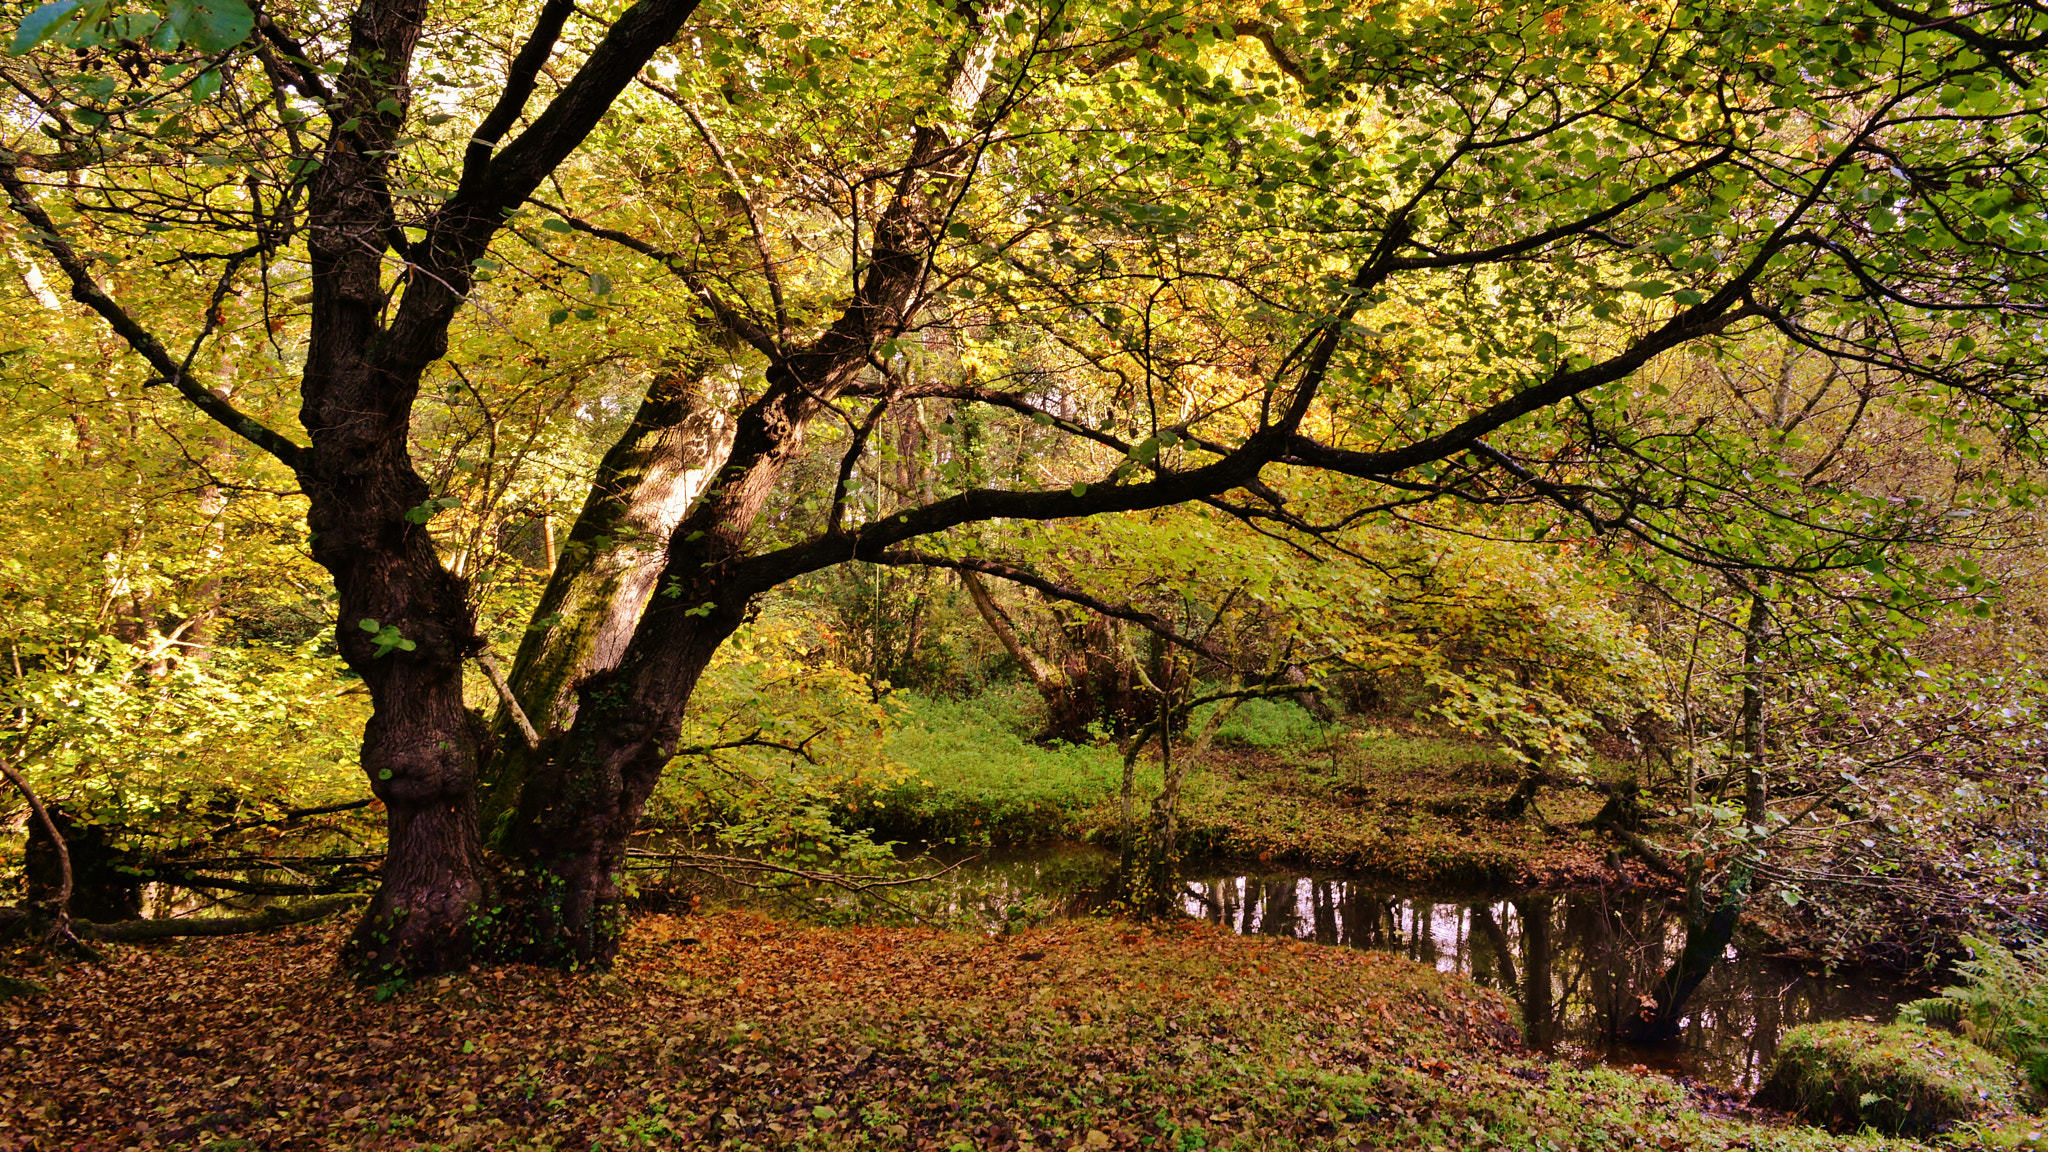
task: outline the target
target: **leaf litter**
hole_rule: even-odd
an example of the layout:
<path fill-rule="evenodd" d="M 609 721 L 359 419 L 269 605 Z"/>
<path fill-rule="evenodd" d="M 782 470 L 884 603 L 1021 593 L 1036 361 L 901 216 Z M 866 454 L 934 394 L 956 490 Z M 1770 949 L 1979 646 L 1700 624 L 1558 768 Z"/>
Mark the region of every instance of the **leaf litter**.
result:
<path fill-rule="evenodd" d="M 815 928 L 739 912 L 640 919 L 611 972 L 577 974 L 509 965 L 395 989 L 364 989 L 334 969 L 343 927 L 328 925 L 269 936 L 117 948 L 104 963 L 37 972 L 47 994 L 0 1003 L 0 1152 L 119 1149 L 445 1149 L 832 1148 L 1007 1149 L 1392 1147 L 1567 1148 L 1589 1135 L 1603 1148 L 1839 1147 L 1697 1113 L 1671 1082 L 1533 1060 L 1521 1050 L 1502 1001 L 1464 981 L 1394 956 L 1237 936 L 1199 922 L 1156 928 L 1085 919 L 1000 939 L 914 928 Z"/>

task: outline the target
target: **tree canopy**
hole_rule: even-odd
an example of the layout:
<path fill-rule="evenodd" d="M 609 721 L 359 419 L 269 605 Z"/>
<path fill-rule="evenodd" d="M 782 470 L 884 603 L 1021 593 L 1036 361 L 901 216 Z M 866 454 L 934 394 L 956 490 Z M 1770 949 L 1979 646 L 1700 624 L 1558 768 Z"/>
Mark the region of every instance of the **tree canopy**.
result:
<path fill-rule="evenodd" d="M 72 763 L 100 754 L 174 773 L 177 723 L 134 673 L 190 677 L 179 707 L 228 708 L 247 727 L 309 728 L 315 769 L 366 701 L 359 765 L 389 822 L 382 886 L 354 945 L 367 969 L 432 970 L 491 955 L 602 962 L 614 947 L 625 841 L 680 747 L 693 694 L 725 644 L 782 589 L 852 562 L 1006 580 L 1220 662 L 1231 620 L 1286 621 L 1240 669 L 1423 667 L 1448 716 L 1538 765 L 1570 765 L 1596 727 L 1668 708 L 1615 584 L 1734 639 L 1738 714 L 1761 710 L 1767 645 L 1894 677 L 1956 609 L 1992 618 L 1999 584 L 1979 559 L 2033 531 L 2044 277 L 2042 18 L 2030 5 L 1694 5 L 892 3 L 855 10 L 793 3 L 243 5 L 55 2 L 22 15 L 7 59 L 6 254 L 20 278 L 7 436 L 52 465 L 10 475 L 8 516 L 55 541 L 7 592 L 24 607 L 12 700 Z M 336 701 L 271 670 L 319 679 L 338 661 L 362 694 Z"/>

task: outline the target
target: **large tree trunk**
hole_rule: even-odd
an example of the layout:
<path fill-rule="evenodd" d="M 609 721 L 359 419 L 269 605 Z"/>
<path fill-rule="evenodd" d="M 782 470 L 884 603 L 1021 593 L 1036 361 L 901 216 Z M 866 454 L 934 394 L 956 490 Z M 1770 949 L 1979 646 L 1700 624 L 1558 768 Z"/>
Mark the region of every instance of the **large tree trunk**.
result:
<path fill-rule="evenodd" d="M 568 537 L 511 669 L 509 688 L 540 732 L 568 730 L 576 718 L 575 684 L 588 675 L 616 667 L 653 593 L 672 531 L 731 450 L 734 426 L 716 392 L 721 372 L 713 359 L 702 358 L 656 373 L 631 423 L 604 456 L 586 502 Z M 494 752 L 480 778 L 482 817 L 489 842 L 500 842 L 535 757 L 507 709 L 501 709 L 494 730 Z"/>
<path fill-rule="evenodd" d="M 725 639 L 744 621 L 753 587 L 736 586 L 725 575 L 714 548 L 732 560 L 743 532 L 731 526 L 751 523 L 760 500 L 743 498 L 750 477 L 761 483 L 761 497 L 786 458 L 767 469 L 734 464 L 724 489 L 683 521 L 695 535 L 699 523 L 723 525 L 722 532 L 672 542 L 667 573 L 693 569 L 697 577 L 677 582 L 678 595 L 655 595 L 621 661 L 615 668 L 592 673 L 577 684 L 577 718 L 570 730 L 553 730 L 531 756 L 501 843 L 517 874 L 519 920 L 508 926 L 507 948 L 536 963 L 607 963 L 616 949 L 622 912 L 617 877 L 628 839 L 675 747 L 685 709 L 706 666 Z"/>
<path fill-rule="evenodd" d="M 498 102 L 470 136 L 457 189 L 426 223 L 423 240 L 407 241 L 390 208 L 389 167 L 408 115 L 410 63 L 427 18 L 428 0 L 365 0 L 350 16 L 346 62 L 325 105 L 335 121 L 308 194 L 307 248 L 312 277 L 311 323 L 299 416 L 312 441 L 310 448 L 271 447 L 294 468 L 309 504 L 312 556 L 333 575 L 339 600 L 339 651 L 367 687 L 373 706 L 360 758 L 373 793 L 386 804 L 388 841 L 383 882 L 352 939 L 351 958 L 364 977 L 446 970 L 468 962 L 472 913 L 488 889 L 478 831 L 475 784 L 486 735 L 463 703 L 463 663 L 482 648 L 463 580 L 444 568 L 426 528 L 431 493 L 409 458 L 408 427 L 424 373 L 447 349 L 449 324 L 467 298 L 475 265 L 507 218 L 581 141 L 645 62 L 676 34 L 697 0 L 645 0 L 622 13 L 545 110 L 504 149 L 495 147 L 518 121 L 573 5 L 550 0 L 514 61 Z M 397 279 L 386 283 L 387 252 L 400 249 Z"/>
<path fill-rule="evenodd" d="M 297 467 L 309 504 L 313 557 L 331 572 L 338 591 L 340 652 L 367 686 L 374 706 L 362 743 L 361 765 L 387 812 L 387 863 L 382 884 L 354 937 L 354 958 L 367 974 L 453 967 L 467 960 L 466 920 L 485 887 L 475 819 L 474 786 L 481 735 L 463 705 L 462 662 L 478 645 L 464 583 L 445 569 L 417 510 L 432 495 L 408 457 L 407 417 L 425 367 L 445 346 L 445 328 L 425 341 L 424 362 L 391 364 L 374 354 L 391 340 L 380 319 L 390 297 L 382 273 L 389 215 L 380 195 L 388 162 L 378 151 L 401 130 L 402 111 L 375 111 L 378 101 L 407 100 L 403 80 L 426 13 L 423 1 L 361 7 L 351 23 L 350 70 L 339 81 L 347 102 L 364 109 L 356 133 L 336 133 L 312 186 L 309 245 L 315 300 L 300 419 L 314 441 Z"/>
<path fill-rule="evenodd" d="M 877 342 L 903 332 L 915 313 L 930 251 L 943 225 L 946 181 L 928 171 L 950 151 L 952 138 L 939 127 L 917 127 L 889 205 L 876 220 L 868 258 L 847 308 L 823 333 L 803 347 L 755 330 L 745 336 L 770 356 L 765 391 L 737 417 L 727 464 L 671 534 L 657 588 L 615 668 L 586 675 L 577 684 L 574 726 L 550 735 L 534 755 L 502 842 L 523 886 L 524 923 L 511 926 L 523 955 L 542 962 L 608 963 L 618 944 L 621 913 L 617 875 L 630 836 L 661 773 L 674 753 L 684 714 L 701 675 L 719 647 L 744 621 L 751 597 L 822 564 L 862 559 L 842 524 L 844 480 L 819 549 L 799 559 L 785 552 L 749 558 L 746 544 L 772 490 L 803 445 L 808 422 L 853 384 Z M 958 111 L 975 108 L 987 83 L 1002 25 L 976 17 L 970 43 L 951 61 L 944 94 Z M 841 477 L 857 457 L 847 455 Z"/>

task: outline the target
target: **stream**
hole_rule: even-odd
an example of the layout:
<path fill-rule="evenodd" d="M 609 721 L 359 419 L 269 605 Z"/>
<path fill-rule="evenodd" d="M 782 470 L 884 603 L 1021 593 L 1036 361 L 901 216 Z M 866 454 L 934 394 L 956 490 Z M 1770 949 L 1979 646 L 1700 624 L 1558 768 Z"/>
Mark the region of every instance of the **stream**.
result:
<path fill-rule="evenodd" d="M 1897 1004 L 1929 994 L 1929 988 L 1885 974 L 1824 971 L 1778 958 L 1747 955 L 1734 948 L 1695 994 L 1677 1041 L 1650 1047 L 1618 1043 L 1610 1035 L 1683 945 L 1683 915 L 1660 895 L 1612 890 L 1462 893 L 1428 892 L 1330 874 L 1225 871 L 1196 864 L 1190 866 L 1183 904 L 1188 914 L 1245 934 L 1292 937 L 1333 946 L 1393 951 L 1496 990 L 1514 1006 L 1527 1044 L 1562 1057 L 1650 1069 L 1743 1093 L 1756 1089 L 1785 1030 L 1803 1023 L 1849 1018 L 1889 1022 Z M 1030 917 L 1083 911 L 1115 863 L 1110 853 L 1086 845 L 990 853 L 964 862 L 927 900 L 934 910 L 975 913 L 994 926 L 1026 910 Z"/>

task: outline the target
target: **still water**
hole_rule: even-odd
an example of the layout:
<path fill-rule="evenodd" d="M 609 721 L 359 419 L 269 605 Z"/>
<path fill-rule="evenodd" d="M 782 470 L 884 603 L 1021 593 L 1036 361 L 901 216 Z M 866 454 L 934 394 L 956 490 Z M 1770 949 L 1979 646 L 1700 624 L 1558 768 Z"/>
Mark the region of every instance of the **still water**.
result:
<path fill-rule="evenodd" d="M 1889 1021 L 1897 1003 L 1928 994 L 1928 989 L 1879 974 L 1834 972 L 1734 949 L 1694 996 L 1678 1041 L 1644 1048 L 1611 1040 L 1616 1023 L 1633 1011 L 1683 944 L 1683 914 L 1660 895 L 1609 889 L 1555 892 L 1430 893 L 1326 874 L 1201 870 L 1198 865 L 1183 892 L 1187 913 L 1246 934 L 1288 936 L 1334 946 L 1393 951 L 1496 990 L 1515 1007 L 1527 1043 L 1560 1056 L 1648 1067 L 1724 1088 L 1754 1090 L 1784 1030 L 1805 1022 L 1849 1018 Z M 1088 847 L 994 854 L 969 861 L 950 877 L 939 903 L 978 910 L 993 923 L 1016 907 L 1080 912 L 1112 862 L 1106 853 Z"/>

